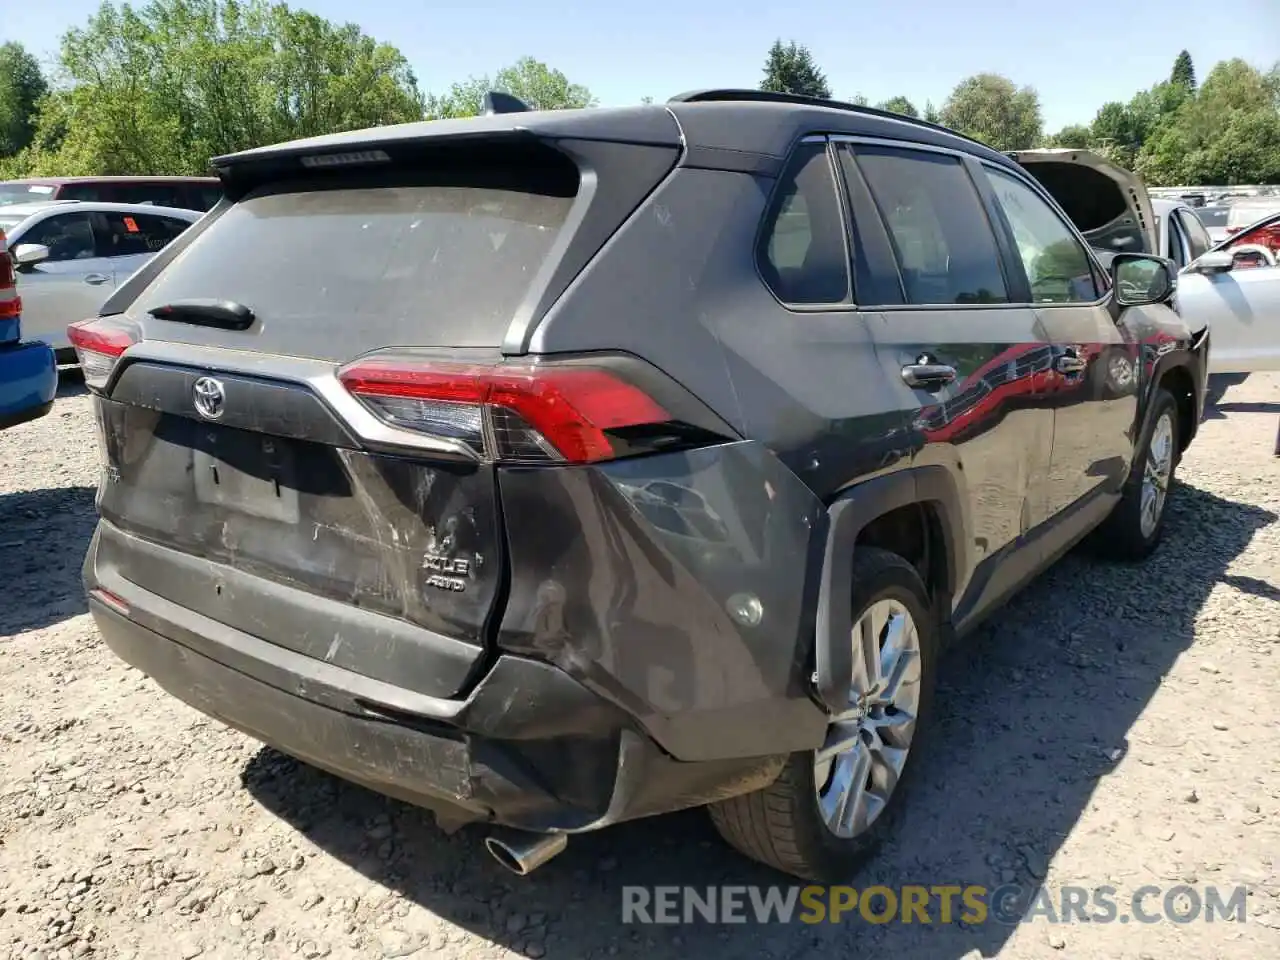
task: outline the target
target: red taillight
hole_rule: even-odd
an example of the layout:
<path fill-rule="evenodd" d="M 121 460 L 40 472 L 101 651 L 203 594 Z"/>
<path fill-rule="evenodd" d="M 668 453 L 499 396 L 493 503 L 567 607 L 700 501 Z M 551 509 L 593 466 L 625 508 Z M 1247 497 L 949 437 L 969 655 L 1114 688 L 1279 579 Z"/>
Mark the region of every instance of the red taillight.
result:
<path fill-rule="evenodd" d="M 21 300 L 16 291 L 16 279 L 11 257 L 6 248 L 5 234 L 0 230 L 0 319 L 8 319 L 19 316 L 21 312 Z"/>
<path fill-rule="evenodd" d="M 97 388 L 104 387 L 119 357 L 137 341 L 135 335 L 128 329 L 107 324 L 101 319 L 95 318 L 71 323 L 67 329 L 68 337 L 76 352 L 87 386 Z"/>
<path fill-rule="evenodd" d="M 618 456 L 621 445 L 615 432 L 669 422 L 668 412 L 647 393 L 609 371 L 585 366 L 540 364 L 505 364 L 492 366 L 410 361 L 390 358 L 371 358 L 356 362 L 338 372 L 339 381 L 377 415 L 396 426 L 464 441 L 480 454 L 504 460 L 595 462 Z"/>

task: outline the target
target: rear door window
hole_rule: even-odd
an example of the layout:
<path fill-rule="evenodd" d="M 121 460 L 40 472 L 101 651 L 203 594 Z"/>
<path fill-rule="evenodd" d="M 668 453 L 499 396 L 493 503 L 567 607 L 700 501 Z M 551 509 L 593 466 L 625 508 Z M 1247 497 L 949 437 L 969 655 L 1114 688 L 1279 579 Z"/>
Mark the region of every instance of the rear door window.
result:
<path fill-rule="evenodd" d="M 82 213 L 68 213 L 49 217 L 28 229 L 18 242 L 24 244 L 41 244 L 49 248 L 50 252 L 47 263 L 87 259 L 96 257 L 94 233 L 89 215 Z"/>
<path fill-rule="evenodd" d="M 886 225 L 895 250 L 908 303 L 925 305 L 1007 303 L 1009 299 L 994 233 L 976 189 L 960 159 L 947 154 L 858 144 L 854 149 L 860 169 Z"/>
<path fill-rule="evenodd" d="M 843 217 L 825 141 L 801 143 L 779 182 L 760 235 L 757 258 L 764 281 L 783 303 L 802 305 L 841 303 L 849 298 L 849 274 Z"/>
<path fill-rule="evenodd" d="M 113 213 L 97 214 L 99 219 L 98 240 L 98 255 L 106 257 L 132 256 L 156 253 L 183 232 L 188 225 L 186 222 L 166 217 L 138 214 Z"/>
<path fill-rule="evenodd" d="M 261 322 L 256 349 L 329 360 L 348 359 L 373 348 L 398 345 L 475 347 L 500 345 L 519 307 L 552 249 L 574 201 L 577 181 L 557 170 L 551 174 L 523 168 L 479 180 L 481 173 L 449 173 L 432 182 L 346 180 L 330 184 L 284 183 L 257 189 L 223 213 L 137 297 L 128 312 L 141 316 L 154 307 L 188 298 L 212 298 L 236 301 L 252 309 Z"/>

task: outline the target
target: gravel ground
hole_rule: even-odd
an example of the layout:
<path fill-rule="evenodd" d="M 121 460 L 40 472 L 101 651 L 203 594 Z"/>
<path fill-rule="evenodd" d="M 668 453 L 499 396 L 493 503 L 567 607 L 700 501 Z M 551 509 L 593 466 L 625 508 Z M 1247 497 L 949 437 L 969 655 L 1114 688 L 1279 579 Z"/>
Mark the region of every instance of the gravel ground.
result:
<path fill-rule="evenodd" d="M 444 837 L 424 814 L 307 768 L 196 714 L 117 661 L 97 639 L 81 594 L 78 568 L 92 528 L 96 459 L 89 404 L 82 387 L 66 386 L 51 416 L 0 436 L 0 957 L 468 957 L 788 957 L 887 954 L 919 958 L 1274 958 L 1280 955 L 1280 764 L 1277 760 L 1280 650 L 1280 460 L 1271 456 L 1280 405 L 1280 377 L 1256 376 L 1229 391 L 1184 462 L 1163 548 L 1143 568 L 1105 567 L 1071 555 L 1022 594 L 990 626 L 944 661 L 936 724 L 900 837 L 857 883 L 1116 887 L 1122 899 L 1143 885 L 1249 886 L 1245 922 L 952 924 L 623 925 L 621 887 L 626 884 L 772 884 L 786 881 L 727 852 L 698 812 L 623 826 L 573 841 L 566 853 L 525 881 L 508 876 L 482 852 L 479 829 Z"/>

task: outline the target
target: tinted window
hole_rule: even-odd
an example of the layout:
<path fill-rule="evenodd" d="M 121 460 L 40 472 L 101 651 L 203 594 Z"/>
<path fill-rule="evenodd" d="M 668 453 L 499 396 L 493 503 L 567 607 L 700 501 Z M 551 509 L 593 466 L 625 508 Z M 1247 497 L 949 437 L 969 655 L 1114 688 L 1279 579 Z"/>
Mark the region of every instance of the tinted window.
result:
<path fill-rule="evenodd" d="M 190 192 L 189 208 L 204 212 L 213 208 L 222 197 L 222 190 L 218 187 L 212 186 L 208 187 L 193 187 Z"/>
<path fill-rule="evenodd" d="M 1033 190 L 1017 178 L 993 168 L 985 168 L 998 202 L 1010 226 L 1030 286 L 1033 303 L 1093 302 L 1100 297 L 1090 259 L 1083 245 L 1054 210 Z"/>
<path fill-rule="evenodd" d="M 780 180 L 761 234 L 758 258 L 763 278 L 781 301 L 794 304 L 819 304 L 845 301 L 849 294 L 848 258 L 844 241 L 844 223 L 825 143 L 802 143 Z"/>
<path fill-rule="evenodd" d="M 1197 217 L 1206 228 L 1219 228 L 1227 226 L 1229 207 L 1204 207 L 1194 211 Z"/>
<path fill-rule="evenodd" d="M 1186 249 L 1182 233 L 1181 222 L 1176 216 L 1170 216 L 1168 225 L 1166 247 L 1162 255 L 1172 260 L 1180 268 L 1186 265 L 1187 261 Z M 1158 216 L 1156 220 L 1157 229 L 1159 229 L 1160 219 Z"/>
<path fill-rule="evenodd" d="M 107 213 L 98 215 L 98 255 L 106 257 L 133 256 L 158 252 L 188 226 L 185 222 L 165 217 L 135 214 Z"/>
<path fill-rule="evenodd" d="M 1192 259 L 1198 258 L 1212 246 L 1212 241 L 1205 227 L 1195 214 L 1187 211 L 1180 211 L 1179 218 L 1190 249 L 1190 255 Z"/>
<path fill-rule="evenodd" d="M 76 183 L 63 185 L 58 194 L 58 199 L 67 200 L 105 202 L 110 202 L 116 200 L 109 188 L 100 185 Z"/>
<path fill-rule="evenodd" d="M 857 145 L 858 164 L 889 231 L 901 271 L 907 302 L 915 304 L 968 304 L 1009 302 L 994 235 L 978 194 L 960 159 L 949 155 Z"/>
<path fill-rule="evenodd" d="M 117 202 L 140 204 L 149 204 L 172 207 L 184 207 L 183 189 L 180 185 L 161 183 L 121 183 L 116 185 Z"/>
<path fill-rule="evenodd" d="M 45 245 L 50 249 L 49 262 L 65 261 L 92 258 L 96 255 L 94 235 L 89 215 L 81 213 L 52 216 L 38 223 L 24 233 L 18 242 Z"/>
<path fill-rule="evenodd" d="M 371 348 L 392 345 L 495 346 L 501 344 L 512 319 L 551 250 L 574 201 L 578 173 L 557 163 L 553 170 L 526 164 L 515 174 L 507 166 L 495 171 L 432 171 L 431 176 L 448 182 L 422 183 L 380 178 L 336 183 L 324 190 L 293 183 L 260 188 L 224 212 L 141 293 L 129 310 L 140 315 L 152 307 L 187 298 L 229 299 L 249 306 L 262 321 L 261 348 L 331 360 L 348 359 Z"/>

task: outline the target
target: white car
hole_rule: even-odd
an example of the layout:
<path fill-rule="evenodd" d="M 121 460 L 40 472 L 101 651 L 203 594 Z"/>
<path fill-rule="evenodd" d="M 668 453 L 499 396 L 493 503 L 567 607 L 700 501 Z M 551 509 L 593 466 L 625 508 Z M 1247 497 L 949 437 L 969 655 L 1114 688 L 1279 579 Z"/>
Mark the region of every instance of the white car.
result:
<path fill-rule="evenodd" d="M 1178 312 L 1188 318 L 1202 318 L 1211 328 L 1210 373 L 1245 373 L 1280 370 L 1280 239 L 1280 211 L 1240 229 L 1186 266 L 1178 277 L 1177 297 Z"/>
<path fill-rule="evenodd" d="M 65 331 L 69 323 L 94 316 L 116 287 L 204 214 L 198 211 L 148 205 L 66 201 L 48 201 L 0 206 L 0 230 L 6 234 L 17 277 L 17 290 L 23 301 L 23 331 L 27 338 L 46 341 L 54 348 L 61 362 L 74 362 L 74 354 Z"/>
<path fill-rule="evenodd" d="M 1151 199 L 1140 177 L 1087 150 L 1054 149 L 1017 152 L 1011 155 L 1045 186 L 1108 265 L 1111 255 L 1121 252 L 1154 253 L 1172 259 L 1179 269 L 1176 309 L 1195 330 L 1207 324 L 1211 338 L 1209 368 L 1210 374 L 1241 374 L 1280 369 L 1280 266 L 1280 197 L 1239 200 L 1231 206 L 1231 235 L 1216 245 L 1194 210 L 1181 201 Z M 1277 214 L 1240 229 L 1235 227 L 1246 210 L 1272 210 Z"/>

